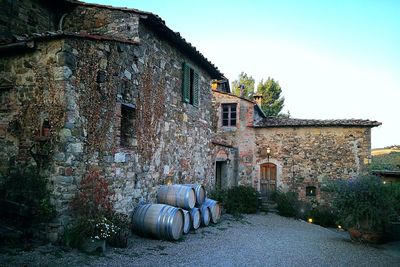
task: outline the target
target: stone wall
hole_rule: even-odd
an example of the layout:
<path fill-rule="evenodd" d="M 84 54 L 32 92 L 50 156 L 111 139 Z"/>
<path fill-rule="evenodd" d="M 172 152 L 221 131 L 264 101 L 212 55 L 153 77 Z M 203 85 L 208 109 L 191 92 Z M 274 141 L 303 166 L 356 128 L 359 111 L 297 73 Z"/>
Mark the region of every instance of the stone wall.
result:
<path fill-rule="evenodd" d="M 231 181 L 237 180 L 237 184 L 250 185 L 260 191 L 260 165 L 266 163 L 274 163 L 277 168 L 277 187 L 284 191 L 292 190 L 296 191 L 301 199 L 315 199 L 323 203 L 328 197 L 323 190 L 328 181 L 342 178 L 346 179 L 361 173 L 366 169 L 365 162 L 368 162 L 370 155 L 371 132 L 369 127 L 284 127 L 252 128 L 253 122 L 260 119 L 253 102 L 225 93 L 214 91 L 214 108 L 216 112 L 215 124 L 217 130 L 214 139 L 238 149 L 238 168 L 237 177 L 232 176 Z M 239 120 L 236 127 L 228 127 L 222 126 L 221 117 L 221 107 L 222 103 L 237 103 L 238 116 Z M 316 186 L 317 197 L 306 197 L 306 186 Z M 271 154 L 269 158 L 266 153 L 266 147 L 271 147 Z"/>
<path fill-rule="evenodd" d="M 271 155 L 268 162 L 275 163 L 280 169 L 280 176 L 278 173 L 278 187 L 286 191 L 290 189 L 297 191 L 301 199 L 307 199 L 306 194 L 306 186 L 315 186 L 317 189 L 317 200 L 324 201 L 324 188 L 327 182 L 341 178 L 346 179 L 361 173 L 365 170 L 364 162 L 366 162 L 370 154 L 370 128 L 356 127 L 304 127 L 300 128 L 263 128 L 255 130 L 257 151 L 255 151 L 256 157 L 254 164 L 255 167 L 254 178 L 256 182 L 260 176 L 260 164 L 267 162 L 266 147 L 271 147 Z"/>
<path fill-rule="evenodd" d="M 64 43 L 58 39 L 44 43 L 38 43 L 36 52 L 30 53 L 24 53 L 14 56 L 4 56 L 0 64 L 0 75 L 2 78 L 2 82 L 0 90 L 0 96 L 2 107 L 0 111 L 0 145 L 2 149 L 0 153 L 0 169 L 5 173 L 12 162 L 34 162 L 28 150 L 35 144 L 34 137 L 38 135 L 41 128 L 44 118 L 60 118 L 61 120 L 55 123 L 58 127 L 63 123 L 62 119 L 64 115 L 64 93 L 65 83 L 64 78 L 71 74 L 64 67 L 61 57 Z M 44 101 L 45 95 L 52 95 L 53 99 L 48 101 Z"/>
<path fill-rule="evenodd" d="M 53 31 L 57 28 L 58 18 L 55 12 L 50 10 L 51 9 L 42 2 L 44 1 L 36 0 L 22 0 L 18 1 L 12 0 L 5 0 L 1 2 L 0 23 L 0 43 L 11 38 L 13 34 L 21 35 L 22 34 L 49 31 Z"/>
<path fill-rule="evenodd" d="M 231 177 L 231 179 L 241 185 L 252 185 L 253 167 L 255 146 L 254 133 L 252 126 L 253 122 L 256 118 L 254 112 L 254 103 L 250 101 L 225 93 L 214 91 L 213 94 L 215 102 L 214 107 L 216 111 L 217 121 L 217 131 L 215 135 L 215 139 L 238 149 L 238 159 L 236 177 Z M 231 103 L 237 103 L 237 116 L 238 118 L 236 127 L 232 127 L 222 126 L 221 113 L 221 104 L 228 104 Z M 232 181 L 230 184 L 234 184 Z"/>
<path fill-rule="evenodd" d="M 81 6 L 76 6 L 65 18 L 62 27 L 64 31 L 86 33 L 90 34 L 105 35 L 123 39 L 138 40 L 139 32 L 139 15 L 132 12 L 95 7 Z"/>
<path fill-rule="evenodd" d="M 43 121 L 49 119 L 51 126 L 51 150 L 45 162 L 53 201 L 60 216 L 50 225 L 54 229 L 48 231 L 53 240 L 70 219 L 69 204 L 75 193 L 83 176 L 92 168 L 99 170 L 115 192 L 117 211 L 129 214 L 139 201 L 155 201 L 157 188 L 168 180 L 177 183 L 200 182 L 207 185 L 214 175 L 212 135 L 212 110 L 210 76 L 187 57 L 167 42 L 144 26 L 140 28 L 141 45 L 110 41 L 99 41 L 81 37 L 59 36 L 52 40 L 36 39 L 37 49 L 33 52 L 9 57 L 1 63 L 2 73 L 11 83 L 9 87 L 1 89 L 1 98 L 8 108 L 0 114 L 0 143 L 4 148 L 1 153 L 1 168 L 5 173 L 14 157 L 19 163 L 23 157 L 28 162 L 35 164 L 28 150 L 41 132 Z M 191 64 L 200 75 L 200 99 L 198 108 L 183 102 L 181 93 L 183 74 L 182 66 L 184 62 Z M 131 137 L 128 145 L 121 142 L 124 108 L 132 111 Z M 8 128 L 16 121 L 23 133 L 14 133 Z"/>

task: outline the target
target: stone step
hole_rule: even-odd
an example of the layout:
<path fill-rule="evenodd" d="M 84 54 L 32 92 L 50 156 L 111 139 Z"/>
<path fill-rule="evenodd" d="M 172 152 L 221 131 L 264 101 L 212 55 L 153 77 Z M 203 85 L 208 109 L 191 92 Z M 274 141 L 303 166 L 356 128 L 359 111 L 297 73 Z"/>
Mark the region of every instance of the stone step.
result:
<path fill-rule="evenodd" d="M 269 209 L 268 212 L 273 213 L 279 214 L 278 213 L 280 212 L 276 209 Z"/>

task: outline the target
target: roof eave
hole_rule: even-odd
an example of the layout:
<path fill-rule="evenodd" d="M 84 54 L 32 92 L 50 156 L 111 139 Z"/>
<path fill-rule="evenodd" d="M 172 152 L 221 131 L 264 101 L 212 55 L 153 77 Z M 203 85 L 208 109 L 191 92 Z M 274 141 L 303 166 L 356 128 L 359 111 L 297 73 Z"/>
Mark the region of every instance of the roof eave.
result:
<path fill-rule="evenodd" d="M 195 48 L 177 33 L 173 31 L 157 16 L 153 14 L 141 15 L 140 19 L 155 32 L 161 36 L 165 38 L 173 44 L 180 48 L 182 52 L 189 56 L 192 60 L 196 62 L 207 71 L 210 75 L 212 79 L 226 79 L 223 73 L 222 73 Z"/>

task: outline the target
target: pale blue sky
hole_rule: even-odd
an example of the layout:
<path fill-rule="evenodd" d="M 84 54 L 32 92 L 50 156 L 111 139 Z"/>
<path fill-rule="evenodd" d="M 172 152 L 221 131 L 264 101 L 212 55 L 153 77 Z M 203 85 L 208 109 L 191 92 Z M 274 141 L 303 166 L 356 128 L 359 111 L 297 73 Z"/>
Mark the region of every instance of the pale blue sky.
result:
<path fill-rule="evenodd" d="M 383 125 L 372 130 L 372 147 L 381 147 L 400 143 L 400 1 L 394 0 L 341 0 L 330 1 L 306 0 L 302 1 L 252 0 L 198 0 L 138 0 L 134 1 L 110 0 L 94 0 L 85 2 L 135 8 L 154 13 L 160 16 L 172 30 L 180 32 L 185 39 L 196 47 L 232 81 L 243 71 L 255 78 L 257 83 L 263 78 L 270 76 L 279 81 L 286 99 L 285 108 L 294 118 L 330 119 L 361 118 L 381 121 Z"/>

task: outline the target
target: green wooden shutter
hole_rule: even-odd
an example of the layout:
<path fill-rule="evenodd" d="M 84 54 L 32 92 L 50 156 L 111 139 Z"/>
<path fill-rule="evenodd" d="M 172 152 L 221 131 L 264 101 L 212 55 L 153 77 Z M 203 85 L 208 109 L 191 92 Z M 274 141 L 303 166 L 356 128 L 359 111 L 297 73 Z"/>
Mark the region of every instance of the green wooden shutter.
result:
<path fill-rule="evenodd" d="M 185 62 L 183 65 L 183 73 L 182 92 L 182 98 L 183 102 L 189 103 L 190 99 L 190 67 Z"/>
<path fill-rule="evenodd" d="M 196 72 L 194 72 L 193 79 L 193 106 L 198 107 L 199 105 L 199 99 L 200 87 L 199 74 Z"/>

